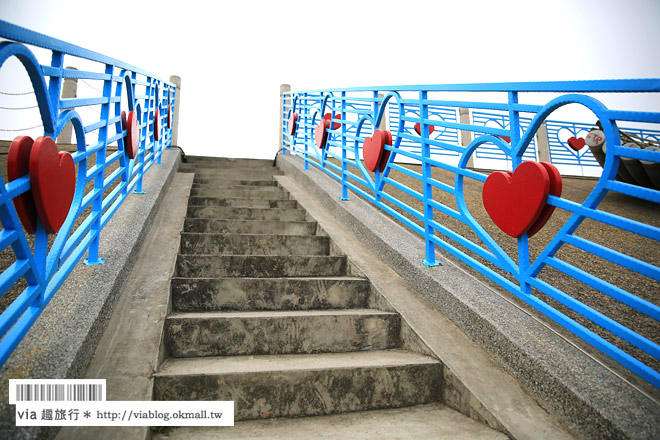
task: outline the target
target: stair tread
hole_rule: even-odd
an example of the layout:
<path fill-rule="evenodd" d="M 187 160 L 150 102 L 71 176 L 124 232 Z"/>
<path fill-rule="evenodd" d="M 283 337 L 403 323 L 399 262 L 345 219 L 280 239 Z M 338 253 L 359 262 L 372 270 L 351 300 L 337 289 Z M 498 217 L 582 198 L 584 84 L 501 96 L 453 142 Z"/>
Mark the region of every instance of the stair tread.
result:
<path fill-rule="evenodd" d="M 153 376 L 214 375 L 252 373 L 260 373 L 272 371 L 292 371 L 325 370 L 379 367 L 396 367 L 408 365 L 431 364 L 440 364 L 438 360 L 422 354 L 400 349 L 363 351 L 334 353 L 229 356 L 182 358 L 168 358 L 162 365 L 160 371 Z"/>
<path fill-rule="evenodd" d="M 251 311 L 219 311 L 197 312 L 177 312 L 170 315 L 166 318 L 171 320 L 182 319 L 220 319 L 243 318 L 269 318 L 292 317 L 340 316 L 358 316 L 397 315 L 397 313 L 384 311 L 376 309 L 360 308 L 355 308 L 351 309 L 293 310 L 286 310 L 264 311 L 259 310 Z"/>
<path fill-rule="evenodd" d="M 185 427 L 173 428 L 166 436 L 154 435 L 154 440 L 220 439 L 253 440 L 261 439 L 284 440 L 312 439 L 327 440 L 340 438 L 358 440 L 397 440 L 413 438 L 419 440 L 500 440 L 509 439 L 506 435 L 467 417 L 441 404 L 429 404 L 403 408 L 383 409 L 301 418 L 280 418 L 261 420 L 238 421 L 231 427 Z"/>
<path fill-rule="evenodd" d="M 357 281 L 361 282 L 368 281 L 367 278 L 352 276 L 330 276 L 308 277 L 273 277 L 269 278 L 247 277 L 186 277 L 174 276 L 170 279 L 200 280 L 224 280 L 222 279 L 232 280 L 240 279 L 247 280 L 258 280 L 262 281 L 273 280 L 288 280 L 303 281 L 307 280 L 312 281 L 324 280 L 333 281 Z"/>

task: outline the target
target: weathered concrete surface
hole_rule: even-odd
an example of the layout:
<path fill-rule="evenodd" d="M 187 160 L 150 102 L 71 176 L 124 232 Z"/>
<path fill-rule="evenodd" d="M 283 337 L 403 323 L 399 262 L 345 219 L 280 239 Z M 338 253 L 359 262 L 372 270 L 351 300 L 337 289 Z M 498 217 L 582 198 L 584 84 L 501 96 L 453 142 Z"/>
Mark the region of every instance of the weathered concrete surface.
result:
<path fill-rule="evenodd" d="M 335 205 L 334 191 L 327 196 L 322 193 L 336 189 L 327 180 L 321 180 L 322 190 L 318 196 L 311 196 L 306 190 L 314 190 L 316 184 L 307 180 L 305 174 L 292 170 L 292 176 L 278 177 L 278 181 L 282 184 L 319 225 L 350 258 L 352 263 L 370 279 L 375 288 L 382 296 L 403 318 L 404 348 L 425 352 L 429 350 L 445 364 L 443 398 L 445 403 L 467 415 L 517 439 L 535 439 L 540 438 L 567 439 L 573 437 L 561 424 L 524 391 L 517 380 L 503 370 L 501 366 L 444 315 L 445 310 L 432 303 L 425 295 L 429 295 L 435 284 L 444 285 L 446 280 L 437 280 L 420 290 L 413 289 L 411 285 L 415 280 L 405 279 L 383 261 L 390 261 L 395 250 L 383 247 L 374 253 L 368 249 L 369 241 L 363 241 L 350 233 L 353 224 L 344 218 L 341 209 L 360 203 L 356 200 Z M 405 233 L 403 239 L 397 236 L 403 229 L 382 215 L 371 214 L 376 217 L 358 216 L 370 226 L 354 220 L 363 227 L 357 237 L 373 239 L 371 230 L 385 234 L 380 243 L 396 243 L 398 249 L 416 249 L 420 244 L 412 235 Z M 423 241 L 420 247 L 422 255 L 415 261 L 419 268 L 415 275 L 423 278 L 430 270 L 419 262 L 424 253 Z M 463 284 L 463 289 L 473 288 L 473 280 L 462 273 L 455 280 Z M 423 342 L 423 346 L 415 339 L 409 340 L 405 335 L 409 325 Z M 470 292 L 474 295 L 485 286 L 478 285 Z"/>
<path fill-rule="evenodd" d="M 173 278 L 171 284 L 172 301 L 174 310 L 183 312 L 233 310 L 284 310 L 339 309 L 362 308 L 366 307 L 371 284 L 365 279 L 342 277 L 339 278 Z"/>
<path fill-rule="evenodd" d="M 150 401 L 153 393 L 153 381 L 147 376 L 155 371 L 159 363 L 159 351 L 163 330 L 163 323 L 168 312 L 169 299 L 168 284 L 178 249 L 177 238 L 182 227 L 192 175 L 179 173 L 175 176 L 141 248 L 134 266 L 120 294 L 120 298 L 114 310 L 84 377 L 89 378 L 103 378 L 107 380 L 106 400 L 125 400 Z M 79 427 L 75 428 L 63 427 L 56 440 L 115 439 L 147 439 L 149 427 Z"/>
<path fill-rule="evenodd" d="M 399 345 L 400 322 L 398 314 L 370 309 L 350 309 L 344 310 L 262 311 L 233 312 L 173 313 L 165 322 L 165 344 L 168 356 L 177 357 L 220 356 L 338 352 L 391 349 Z"/>
<path fill-rule="evenodd" d="M 232 179 L 224 177 L 216 177 L 213 175 L 207 175 L 201 176 L 195 173 L 194 184 L 205 184 L 220 185 L 224 184 L 234 186 L 244 185 L 253 186 L 272 186 L 277 184 L 273 178 L 269 176 L 249 176 L 249 180 L 244 177 L 237 179 Z"/>
<path fill-rule="evenodd" d="M 181 238 L 181 254 L 246 255 L 271 255 L 282 256 L 295 254 L 302 255 L 328 255 L 330 246 L 329 238 L 324 236 L 302 235 L 222 234 L 195 233 L 182 233 Z"/>
<path fill-rule="evenodd" d="M 243 208 L 248 208 L 269 209 L 273 208 L 282 209 L 297 209 L 298 206 L 295 200 L 251 200 L 231 198 L 205 197 L 191 197 L 189 204 L 192 206 L 223 206 Z"/>
<path fill-rule="evenodd" d="M 347 274 L 347 262 L 344 256 L 225 256 L 178 255 L 174 276 L 181 277 L 190 277 L 194 278 L 207 277 L 217 278 L 224 277 L 256 277 L 260 278 L 297 277 L 319 277 L 328 276 L 332 277 Z"/>
<path fill-rule="evenodd" d="M 235 168 L 230 168 L 206 166 L 200 166 L 183 164 L 181 167 L 181 172 L 189 172 L 197 174 L 201 177 L 208 175 L 212 175 L 216 177 L 228 177 L 234 179 L 241 179 L 246 175 L 246 171 L 239 167 Z M 250 173 L 258 174 L 262 176 L 271 175 L 279 175 L 283 173 L 280 170 L 272 167 L 262 169 L 256 168 L 254 170 L 250 170 Z"/>
<path fill-rule="evenodd" d="M 119 297 L 119 292 L 134 263 L 144 236 L 147 232 L 162 198 L 167 191 L 180 161 L 180 150 L 174 149 L 163 151 L 163 166 L 154 166 L 145 174 L 143 187 L 148 194 L 131 194 L 100 234 L 100 256 L 105 258 L 105 264 L 98 266 L 77 265 L 13 354 L 0 371 L 0 438 L 33 438 L 38 435 L 47 437 L 57 432 L 57 428 L 16 427 L 14 406 L 8 405 L 8 378 L 77 378 L 82 377 L 106 326 Z"/>
<path fill-rule="evenodd" d="M 211 157 L 187 156 L 185 164 L 188 165 L 206 165 L 229 168 L 267 168 L 272 167 L 272 160 L 254 159 L 239 159 L 233 158 Z"/>
<path fill-rule="evenodd" d="M 180 359 L 167 359 L 160 372 L 154 375 L 155 380 L 154 391 L 156 400 L 231 400 L 235 401 L 235 420 L 242 420 L 273 417 L 322 415 L 369 409 L 405 406 L 435 402 L 441 394 L 442 382 L 442 366 L 435 359 L 405 351 L 389 350 L 346 353 L 329 353 L 309 355 L 251 356 Z"/>
<path fill-rule="evenodd" d="M 215 206 L 189 206 L 186 216 L 193 218 L 218 218 L 233 219 L 240 218 L 244 220 L 271 220 L 294 221 L 304 221 L 308 220 L 305 215 L 305 211 L 300 209 L 270 209 L 248 208 L 239 208 Z"/>
<path fill-rule="evenodd" d="M 280 189 L 265 191 L 267 190 L 255 191 L 247 189 L 243 190 L 231 189 L 220 186 L 215 187 L 206 185 L 204 188 L 193 188 L 191 191 L 191 196 L 196 197 L 212 197 L 231 198 L 254 199 L 279 200 L 285 200 L 290 199 L 288 195 Z"/>
<path fill-rule="evenodd" d="M 218 219 L 202 219 L 186 218 L 184 228 L 184 232 L 213 233 L 232 233 L 255 234 L 297 235 L 311 235 L 315 233 L 316 229 L 316 223 L 311 221 L 299 222 L 270 221 L 254 220 L 244 220 L 232 219 L 228 220 Z"/>
<path fill-rule="evenodd" d="M 273 180 L 271 185 L 267 185 L 261 184 L 251 185 L 249 183 L 243 183 L 235 184 L 225 180 L 217 181 L 209 181 L 202 183 L 197 182 L 193 180 L 193 184 L 192 189 L 207 189 L 226 190 L 249 191 L 254 191 L 264 193 L 282 193 L 283 189 L 275 185 L 277 181 Z"/>
<path fill-rule="evenodd" d="M 269 440 L 335 440 L 339 439 L 366 440 L 506 440 L 507 436 L 441 405 L 434 404 L 404 408 L 379 410 L 304 418 L 289 419 L 285 418 L 266 420 L 237 422 L 233 427 L 198 427 L 176 428 L 165 435 L 154 435 L 153 440 L 195 440 L 200 439 Z"/>

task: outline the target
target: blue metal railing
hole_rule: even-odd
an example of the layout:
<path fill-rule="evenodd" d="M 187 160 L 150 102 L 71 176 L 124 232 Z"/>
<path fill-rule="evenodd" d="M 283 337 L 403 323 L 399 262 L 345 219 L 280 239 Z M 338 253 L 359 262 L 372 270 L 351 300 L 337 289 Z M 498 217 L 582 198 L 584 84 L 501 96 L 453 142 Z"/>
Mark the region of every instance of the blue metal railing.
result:
<path fill-rule="evenodd" d="M 626 216 L 627 212 L 615 214 L 598 207 L 609 192 L 626 195 L 630 203 L 658 207 L 660 187 L 645 187 L 615 179 L 621 163 L 628 160 L 657 170 L 660 165 L 660 151 L 622 147 L 618 123 L 629 122 L 658 127 L 660 112 L 610 110 L 593 96 L 602 93 L 660 93 L 660 79 L 594 81 L 369 87 L 285 92 L 281 109 L 283 153 L 301 156 L 306 170 L 310 164 L 326 172 L 341 183 L 341 200 L 348 200 L 348 189 L 372 203 L 421 236 L 425 242 L 425 264 L 430 267 L 438 264 L 435 251 L 439 248 L 468 265 L 655 386 L 660 388 L 660 372 L 647 364 L 660 365 L 660 348 L 656 337 L 639 334 L 629 322 L 622 323 L 598 309 L 598 297 L 621 304 L 653 323 L 656 328 L 660 317 L 660 270 L 657 254 L 634 255 L 601 239 L 583 235 L 580 226 L 585 224 L 630 235 L 643 242 L 643 250 L 659 249 L 660 224 Z M 505 227 L 475 212 L 488 207 L 473 205 L 483 194 L 468 194 L 466 188 L 486 187 L 490 176 L 468 166 L 481 149 L 509 161 L 514 174 L 492 173 L 511 182 L 521 164 L 538 160 L 533 147 L 534 137 L 552 112 L 572 103 L 592 112 L 595 120 L 600 121 L 607 148 L 601 177 L 582 201 L 563 198 L 548 166 L 544 201 L 534 219 L 547 215 L 563 220 L 540 238 L 528 236 L 536 222 L 519 234 L 502 238 L 496 226 Z M 654 293 L 644 298 L 632 286 L 598 274 L 579 263 L 591 258 L 632 274 Z M 544 273 L 550 270 L 560 274 L 560 279 L 597 292 L 596 304 L 583 302 Z M 557 97 L 543 105 L 521 104 L 518 97 L 551 92 Z M 327 140 L 324 146 L 315 135 L 324 131 L 320 121 L 327 112 L 340 126 L 326 126 Z M 390 131 L 392 140 L 376 155 L 373 147 L 388 137 L 374 129 Z M 581 254 L 576 260 L 565 260 L 563 252 L 569 248 Z M 450 174 L 453 184 L 436 176 L 438 171 Z M 294 132 L 288 123 L 295 113 L 297 119 Z M 550 138 L 557 125 L 548 120 Z M 520 168 L 539 170 L 540 163 Z M 503 97 L 499 102 L 487 101 L 494 96 Z M 513 190 L 498 192 L 503 199 Z M 472 119 L 456 118 L 471 113 Z M 412 128 L 418 122 L 420 135 Z M 405 166 L 406 161 L 419 167 Z M 454 162 L 444 159 L 457 156 Z"/>
<path fill-rule="evenodd" d="M 83 256 L 87 253 L 86 263 L 90 265 L 102 264 L 104 259 L 99 256 L 99 239 L 101 231 L 130 193 L 142 193 L 143 175 L 155 164 L 160 164 L 162 151 L 172 144 L 171 116 L 177 91 L 173 85 L 136 67 L 91 51 L 0 20 L 0 64 L 0 69 L 8 59 L 18 58 L 31 82 L 41 117 L 44 137 L 29 141 L 29 172 L 7 183 L 0 184 L 0 219 L 3 228 L 0 234 L 0 250 L 11 248 L 17 259 L 0 274 L 0 295 L 4 294 L 23 277 L 28 285 L 0 315 L 0 365 L 4 363 Z M 19 196 L 37 197 L 35 185 L 34 166 L 36 145 L 46 145 L 48 138 L 55 139 L 69 123 L 73 127 L 76 150 L 70 156 L 74 165 L 75 188 L 70 205 L 64 204 L 64 219 L 50 244 L 43 218 L 37 214 L 33 250 L 21 225 L 29 215 L 16 210 L 14 204 Z M 91 81 L 99 85 L 96 95 L 79 98 L 61 98 L 62 83 L 68 78 Z M 50 64 L 42 64 L 34 53 L 42 53 L 44 48 L 50 56 Z M 101 107 L 96 118 L 89 118 L 78 111 Z M 75 69 L 64 66 L 65 55 L 67 66 L 79 62 L 85 68 Z M 128 127 L 122 121 L 122 110 L 129 115 Z M 60 185 L 55 178 L 40 185 Z M 129 128 L 140 130 L 129 140 Z M 134 138 L 138 149 L 129 152 Z M 65 157 L 70 153 L 60 152 L 60 158 Z M 13 149 L 21 137 L 12 144 Z"/>

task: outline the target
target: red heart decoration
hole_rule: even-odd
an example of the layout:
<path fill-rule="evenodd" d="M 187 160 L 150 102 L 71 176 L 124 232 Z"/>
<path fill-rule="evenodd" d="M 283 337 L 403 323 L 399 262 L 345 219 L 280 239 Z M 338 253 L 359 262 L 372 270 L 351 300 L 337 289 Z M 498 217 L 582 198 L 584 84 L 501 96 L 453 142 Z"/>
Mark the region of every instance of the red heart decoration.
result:
<path fill-rule="evenodd" d="M 160 132 L 161 124 L 160 120 L 159 109 L 155 109 L 154 122 L 154 140 L 157 141 L 160 139 Z"/>
<path fill-rule="evenodd" d="M 545 166 L 537 162 L 524 162 L 513 172 L 494 172 L 487 178 L 483 188 L 482 197 L 485 209 L 495 224 L 503 231 L 509 235 L 518 238 L 535 226 L 545 206 L 550 189 L 550 178 Z"/>
<path fill-rule="evenodd" d="M 30 155 L 29 170 L 36 209 L 43 225 L 47 232 L 52 233 L 58 232 L 69 212 L 75 191 L 75 167 L 71 154 L 63 151 L 59 152 L 54 140 L 49 136 L 41 136 L 34 142 Z"/>
<path fill-rule="evenodd" d="M 28 136 L 19 136 L 11 143 L 8 154 L 7 161 L 7 174 L 9 182 L 29 174 L 30 153 L 34 142 L 32 138 Z M 20 220 L 25 230 L 29 233 L 33 233 L 36 231 L 37 213 L 33 196 L 32 189 L 13 199 L 13 202 Z"/>
<path fill-rule="evenodd" d="M 135 111 L 131 111 L 128 115 L 126 125 L 127 134 L 124 148 L 128 155 L 129 159 L 134 159 L 137 155 L 138 150 L 139 146 L 140 134 L 140 130 L 139 125 L 137 120 L 137 116 Z"/>
<path fill-rule="evenodd" d="M 167 120 L 167 127 L 168 129 L 171 128 L 172 116 L 171 109 L 171 105 L 172 104 L 168 105 Z"/>
<path fill-rule="evenodd" d="M 414 127 L 414 128 L 417 133 L 417 134 L 421 136 L 421 127 L 420 123 L 416 123 Z M 433 125 L 429 125 L 429 135 L 433 133 L 434 131 L 434 127 Z"/>
<path fill-rule="evenodd" d="M 366 168 L 373 172 L 379 168 L 382 173 L 389 158 L 390 152 L 384 149 L 384 145 L 392 145 L 392 136 L 389 131 L 377 129 L 371 137 L 366 137 L 363 146 L 363 157 Z"/>
<path fill-rule="evenodd" d="M 297 124 L 298 114 L 296 113 L 292 113 L 289 117 L 288 124 L 288 131 L 291 136 L 294 136 L 297 128 Z"/>
<path fill-rule="evenodd" d="M 341 123 L 337 122 L 335 122 L 332 129 L 335 130 L 339 129 L 341 127 Z M 332 117 L 331 113 L 327 113 L 324 115 L 324 119 L 331 121 Z M 336 116 L 335 114 L 335 119 L 341 119 L 341 115 L 337 114 Z"/>
<path fill-rule="evenodd" d="M 567 141 L 569 145 L 573 150 L 578 151 L 582 149 L 586 144 L 586 142 L 584 138 L 580 138 L 572 137 L 567 140 Z"/>
<path fill-rule="evenodd" d="M 550 179 L 549 195 L 560 197 L 562 192 L 562 181 L 561 176 L 557 168 L 553 164 L 545 162 L 539 162 L 546 170 Z M 552 215 L 555 209 L 555 207 L 546 203 L 543 208 L 537 220 L 532 225 L 528 231 L 528 236 L 531 237 L 543 227 Z"/>
<path fill-rule="evenodd" d="M 327 130 L 330 126 L 330 121 L 325 119 L 321 119 L 315 130 L 315 140 L 316 144 L 319 149 L 323 149 L 325 147 L 328 135 Z"/>
<path fill-rule="evenodd" d="M 502 139 L 508 143 L 512 142 L 511 141 L 510 137 L 506 136 L 498 135 L 496 136 Z"/>

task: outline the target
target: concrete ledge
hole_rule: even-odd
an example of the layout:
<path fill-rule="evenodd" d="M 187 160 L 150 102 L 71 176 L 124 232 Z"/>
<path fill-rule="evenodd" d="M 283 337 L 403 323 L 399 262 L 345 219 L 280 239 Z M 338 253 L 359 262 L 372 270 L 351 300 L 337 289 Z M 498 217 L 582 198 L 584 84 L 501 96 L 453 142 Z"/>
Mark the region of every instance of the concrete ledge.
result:
<path fill-rule="evenodd" d="M 304 172 L 301 158 L 280 155 L 277 160 L 278 167 L 320 201 L 323 206 L 371 251 L 377 255 L 430 301 L 475 342 L 483 348 L 547 410 L 558 418 L 574 433 L 582 438 L 660 438 L 660 404 L 585 353 L 510 300 L 508 295 L 488 286 L 465 271 L 439 251 L 437 257 L 444 265 L 429 269 L 420 262 L 424 257 L 424 244 L 421 238 L 404 229 L 372 205 L 353 195 L 350 202 L 340 202 L 341 188 L 340 183 L 316 168 Z M 496 419 L 501 410 L 484 391 L 483 382 L 489 378 L 479 378 L 479 373 L 452 368 L 451 352 L 437 353 L 458 380 L 454 388 L 465 387 Z M 510 431 L 514 438 L 520 438 Z"/>
<path fill-rule="evenodd" d="M 100 256 L 105 258 L 105 264 L 98 266 L 89 266 L 79 263 L 4 366 L 0 372 L 0 438 L 25 439 L 54 437 L 58 427 L 15 427 L 15 407 L 8 404 L 8 378 L 79 378 L 83 376 L 118 299 L 119 293 L 133 266 L 144 236 L 149 229 L 161 200 L 166 192 L 180 162 L 180 150 L 173 149 L 164 151 L 161 166 L 154 165 L 145 175 L 143 183 L 144 195 L 131 194 L 101 233 L 100 244 Z"/>

